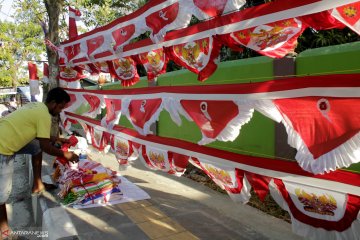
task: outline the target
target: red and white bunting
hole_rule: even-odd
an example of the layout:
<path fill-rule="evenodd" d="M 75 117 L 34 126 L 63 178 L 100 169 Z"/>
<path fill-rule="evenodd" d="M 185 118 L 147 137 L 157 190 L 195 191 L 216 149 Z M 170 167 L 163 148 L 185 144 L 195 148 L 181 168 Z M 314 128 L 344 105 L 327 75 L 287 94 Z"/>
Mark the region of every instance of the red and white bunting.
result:
<path fill-rule="evenodd" d="M 307 238 L 316 239 L 357 239 L 360 233 L 360 197 L 355 195 L 343 193 L 327 189 L 313 187 L 296 182 L 292 182 L 278 179 L 274 179 L 274 183 L 270 185 L 271 194 L 275 201 L 284 209 L 290 213 L 293 232 Z"/>
<path fill-rule="evenodd" d="M 43 66 L 43 75 L 42 82 L 48 84 L 49 82 L 49 67 L 47 63 L 44 63 Z"/>
<path fill-rule="evenodd" d="M 201 145 L 210 143 L 216 140 L 225 141 L 234 141 L 239 134 L 242 126 L 243 125 L 250 121 L 253 113 L 253 107 L 248 101 L 239 101 L 235 102 L 231 101 L 193 100 L 184 100 L 186 99 L 180 101 L 181 108 L 177 110 L 189 120 L 194 122 L 200 129 L 202 133 L 202 139 L 197 143 Z"/>
<path fill-rule="evenodd" d="M 238 178 L 240 182 L 242 182 L 242 178 L 246 177 L 247 182 L 249 183 L 254 190 L 254 191 L 258 196 L 261 201 L 264 201 L 266 196 L 269 194 L 269 184 L 271 180 L 271 178 L 266 176 L 257 174 L 252 172 L 245 171 L 240 169 L 236 169 L 236 173 Z"/>
<path fill-rule="evenodd" d="M 81 12 L 77 9 L 75 9 L 69 6 L 69 39 L 79 36 L 78 35 L 76 21 L 82 20 L 81 19 Z"/>
<path fill-rule="evenodd" d="M 333 9 L 332 13 L 332 17 L 333 16 L 348 27 L 360 35 L 360 1 L 357 2 L 353 3 L 352 3 Z"/>
<path fill-rule="evenodd" d="M 41 103 L 41 99 L 39 99 L 40 93 L 39 76 L 38 78 L 37 68 L 36 64 L 32 63 L 33 62 L 28 62 L 29 77 L 30 95 L 34 97 L 31 97 L 37 100 L 35 101 L 40 101 Z"/>
<path fill-rule="evenodd" d="M 294 18 L 271 23 L 262 25 L 252 28 L 231 33 L 230 35 L 234 41 L 258 52 L 263 55 L 274 58 L 282 58 L 287 54 L 293 52 L 297 44 L 297 38 L 300 36 L 307 26 L 301 20 Z"/>
<path fill-rule="evenodd" d="M 120 166 L 125 167 L 129 166 L 129 161 L 132 161 L 137 159 L 139 154 L 138 153 L 133 144 L 132 141 L 126 139 L 119 136 L 115 134 L 113 138 L 111 143 L 111 147 Z"/>
<path fill-rule="evenodd" d="M 335 9 L 344 5 L 343 1 L 321 0 L 305 0 L 301 1 L 289 0 L 286 5 L 276 1 L 218 16 L 185 29 L 175 30 L 186 26 L 192 15 L 201 12 L 206 15 L 213 16 L 221 12 L 227 12 L 242 5 L 245 0 L 228 0 L 206 1 L 185 0 L 159 1 L 150 1 L 137 11 L 114 21 L 107 25 L 84 34 L 63 43 L 58 51 L 61 58 L 60 63 L 64 65 L 71 61 L 76 65 L 98 61 L 111 61 L 117 58 L 135 55 L 152 51 L 161 47 L 169 47 L 193 41 L 218 34 L 231 34 L 256 28 L 263 32 L 255 32 L 257 39 L 264 32 L 272 28 L 273 36 L 266 40 L 268 45 L 273 42 L 272 38 L 276 38 L 275 42 L 285 38 L 284 35 L 291 36 L 288 30 L 296 32 L 296 27 L 287 27 L 287 32 L 278 33 L 279 27 L 271 26 L 277 22 L 295 17 L 299 19 L 304 16 Z M 152 39 L 160 42 L 167 31 L 174 30 L 166 34 L 164 42 L 155 44 L 149 39 L 142 43 L 126 44 L 132 39 L 149 30 L 152 30 Z M 259 46 L 255 43 L 251 46 L 259 50 L 261 54 L 265 53 L 272 57 L 278 57 L 279 54 L 273 55 L 266 51 L 262 52 Z M 354 7 L 347 10 L 349 16 L 353 19 Z M 290 45 L 295 43 L 296 37 L 285 41 Z M 359 1 L 349 0 L 348 4 L 355 4 Z M 94 41 L 94 49 L 90 42 Z M 268 46 L 265 50 L 271 51 Z M 91 53 L 88 58 L 89 48 Z M 269 37 L 272 34 L 266 33 Z"/>
<path fill-rule="evenodd" d="M 189 1 L 188 5 L 192 7 L 193 7 L 193 12 L 194 16 L 198 18 L 200 20 L 204 20 L 225 14 L 225 13 L 232 12 L 237 10 L 245 4 L 246 4 L 246 0 L 189 0 Z"/>
<path fill-rule="evenodd" d="M 83 94 L 79 93 L 77 93 L 71 92 L 73 93 L 68 93 L 70 97 L 70 102 L 67 103 L 65 107 L 64 111 L 73 112 L 75 112 L 83 103 L 85 101 L 83 97 Z"/>
<path fill-rule="evenodd" d="M 118 123 L 120 119 L 121 115 L 121 99 L 113 99 L 105 97 L 104 98 L 104 99 L 106 107 L 106 113 L 105 117 L 101 120 L 101 125 L 109 129 L 112 129 L 114 125 Z"/>
<path fill-rule="evenodd" d="M 103 97 L 100 97 L 95 95 L 87 94 L 83 94 L 83 98 L 86 100 L 90 107 L 88 111 L 82 115 L 88 116 L 93 118 L 97 116 L 97 115 L 101 113 L 101 109 L 105 107 L 105 103 Z"/>
<path fill-rule="evenodd" d="M 153 42 L 157 43 L 162 41 L 167 31 L 186 27 L 190 22 L 193 13 L 187 11 L 186 4 L 184 1 L 178 1 L 170 5 L 152 13 L 145 17 L 146 24 L 152 32 L 150 36 Z"/>
<path fill-rule="evenodd" d="M 182 44 L 176 45 L 166 48 L 166 53 L 170 59 L 172 59 L 176 64 L 180 65 L 197 74 L 198 74 L 198 81 L 204 81 L 210 77 L 214 73 L 217 68 L 218 57 L 219 57 L 221 45 L 217 38 L 211 37 L 201 39 Z"/>
<path fill-rule="evenodd" d="M 298 150 L 296 158 L 302 168 L 313 173 L 322 173 L 332 171 L 342 167 L 346 167 L 360 159 L 360 153 L 359 149 L 360 143 L 360 120 L 358 116 L 360 116 L 360 109 L 357 107 L 360 103 L 360 98 L 348 98 L 344 99 L 332 97 L 303 97 L 291 99 L 282 99 L 272 100 L 283 117 L 282 121 L 287 131 L 289 144 Z"/>
<path fill-rule="evenodd" d="M 165 53 L 163 48 L 159 48 L 154 50 L 137 55 L 138 61 L 140 63 L 143 65 L 147 73 L 147 77 L 149 81 L 151 81 L 155 79 L 160 75 L 166 73 L 166 68 L 168 60 L 167 56 Z"/>
<path fill-rule="evenodd" d="M 91 142 L 92 146 L 100 151 L 104 151 L 104 150 L 110 142 L 111 144 L 110 137 L 112 135 L 104 131 L 100 128 L 96 126 L 95 127 L 88 124 L 87 123 L 87 128 L 89 131 L 91 138 Z"/>
<path fill-rule="evenodd" d="M 192 157 L 190 162 L 201 169 L 220 187 L 227 192 L 231 199 L 236 202 L 247 203 L 251 196 L 250 192 L 251 188 L 250 184 L 244 176 L 238 176 L 235 168 L 231 166 L 222 165 L 221 163 L 217 163 L 205 159 L 197 158 Z"/>
<path fill-rule="evenodd" d="M 130 57 L 126 57 L 124 58 L 120 58 L 109 62 L 108 64 L 110 73 L 116 78 L 120 80 L 122 85 L 127 87 L 136 84 L 139 80 L 140 78 L 138 74 L 135 61 Z"/>
<path fill-rule="evenodd" d="M 174 174 L 177 176 L 181 176 L 186 170 L 184 166 L 186 163 L 186 158 L 188 159 L 190 158 L 183 155 L 176 155 L 175 160 L 176 158 L 178 166 L 175 165 L 175 161 L 173 155 L 173 153 L 168 151 L 153 147 L 143 145 L 140 149 L 140 159 L 144 165 L 153 170 L 160 170 L 166 172 L 170 174 Z"/>
<path fill-rule="evenodd" d="M 95 67 L 96 71 L 105 73 L 110 73 L 109 64 L 109 62 L 96 62 L 91 65 L 88 66 L 91 67 Z"/>
<path fill-rule="evenodd" d="M 341 29 L 345 27 L 345 25 L 334 17 L 331 13 L 332 11 L 330 10 L 312 14 L 300 17 L 300 19 L 310 27 L 316 30 L 325 30 L 337 28 L 337 29 Z"/>
<path fill-rule="evenodd" d="M 136 100 L 124 99 L 122 107 L 123 114 L 126 116 L 133 126 L 140 134 L 145 135 L 151 133 L 150 128 L 151 124 L 153 124 L 158 118 L 163 108 L 162 99 L 158 98 L 156 99 L 150 99 Z"/>
<path fill-rule="evenodd" d="M 66 67 L 60 67 L 59 80 L 59 86 L 63 88 L 81 89 L 80 79 L 87 77 L 83 74 L 83 73 L 81 68 L 77 66 L 73 67 L 68 67 L 64 66 Z"/>

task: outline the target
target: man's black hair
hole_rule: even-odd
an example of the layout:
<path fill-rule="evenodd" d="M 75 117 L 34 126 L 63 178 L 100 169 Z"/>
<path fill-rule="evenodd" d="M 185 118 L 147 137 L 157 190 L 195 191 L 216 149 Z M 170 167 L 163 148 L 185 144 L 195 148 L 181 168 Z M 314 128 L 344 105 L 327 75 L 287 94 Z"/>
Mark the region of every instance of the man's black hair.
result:
<path fill-rule="evenodd" d="M 66 102 L 65 103 L 71 102 L 70 101 L 70 97 L 66 91 L 59 87 L 57 87 L 50 90 L 47 95 L 46 102 L 47 103 L 49 103 L 53 101 L 58 104 Z"/>

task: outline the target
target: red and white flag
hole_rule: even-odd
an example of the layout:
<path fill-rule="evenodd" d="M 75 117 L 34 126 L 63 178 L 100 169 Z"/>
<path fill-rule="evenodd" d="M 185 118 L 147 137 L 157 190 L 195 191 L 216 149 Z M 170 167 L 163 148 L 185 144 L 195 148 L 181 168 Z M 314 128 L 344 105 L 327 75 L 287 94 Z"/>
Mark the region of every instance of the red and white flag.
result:
<path fill-rule="evenodd" d="M 37 71 L 37 65 L 31 62 L 28 62 L 29 78 L 30 93 L 32 101 L 40 101 L 41 103 L 40 94 L 40 90 L 39 79 Z"/>
<path fill-rule="evenodd" d="M 92 118 L 97 117 L 95 116 L 101 113 L 101 108 L 105 107 L 105 104 L 102 97 L 101 100 L 98 96 L 89 94 L 83 94 L 83 98 L 88 102 L 90 108 L 89 108 L 88 112 L 87 112 L 82 115 L 87 116 L 88 116 Z"/>
<path fill-rule="evenodd" d="M 126 87 L 131 86 L 135 84 L 139 81 L 140 78 L 138 74 L 136 66 L 136 62 L 130 57 L 126 57 L 117 59 L 108 62 L 109 70 L 112 76 L 113 76 L 121 81 L 122 86 Z"/>
<path fill-rule="evenodd" d="M 345 192 L 334 191 L 322 188 L 314 187 L 298 182 L 286 181 L 287 180 L 274 179 L 274 183 L 270 183 L 270 189 L 273 199 L 284 209 L 290 213 L 293 232 L 305 237 L 310 237 L 314 239 L 357 239 L 360 233 L 360 196 L 349 194 Z"/>
<path fill-rule="evenodd" d="M 194 16 L 198 18 L 199 20 L 203 20 L 211 18 L 222 15 L 226 13 L 238 10 L 241 7 L 245 4 L 246 4 L 246 0 L 191 0 L 189 4 L 193 4 L 193 12 Z"/>
<path fill-rule="evenodd" d="M 192 17 L 192 13 L 187 11 L 185 7 L 186 4 L 185 1 L 178 1 L 162 9 L 152 13 L 148 15 L 145 19 L 146 25 L 151 29 L 151 33 L 150 37 L 153 41 L 153 42 L 157 43 L 162 41 L 167 31 L 186 27 L 189 23 Z"/>
<path fill-rule="evenodd" d="M 243 125 L 250 121 L 253 113 L 253 108 L 249 103 L 245 102 L 222 101 L 210 100 L 181 100 L 178 108 L 178 112 L 185 116 L 190 121 L 194 121 L 196 125 L 200 128 L 202 135 L 202 139 L 197 143 L 202 145 L 210 143 L 216 140 L 225 141 L 234 141 L 239 134 L 242 126 Z"/>
<path fill-rule="evenodd" d="M 113 46 L 112 47 L 114 52 L 118 53 L 122 52 L 122 47 L 132 39 L 136 36 L 134 36 L 136 29 L 136 28 L 135 24 L 130 24 L 130 25 L 119 28 L 111 32 L 112 36 L 112 37 L 114 40 Z"/>
<path fill-rule="evenodd" d="M 160 170 L 177 176 L 181 176 L 185 172 L 185 168 L 187 164 L 189 157 L 183 155 L 177 154 L 174 159 L 172 152 L 165 150 L 149 146 L 142 145 L 141 150 L 140 159 L 144 165 L 153 170 Z M 175 165 L 175 159 L 176 159 L 178 166 Z"/>
<path fill-rule="evenodd" d="M 247 203 L 251 196 L 251 192 L 250 194 L 251 187 L 249 183 L 246 178 L 242 176 L 239 178 L 235 168 L 233 166 L 229 166 L 219 163 L 215 163 L 212 161 L 204 159 L 192 157 L 190 161 L 192 164 L 201 169 L 221 188 L 226 191 L 232 200 L 236 202 Z"/>
<path fill-rule="evenodd" d="M 121 115 L 121 99 L 116 99 L 106 98 L 105 96 L 106 113 L 105 117 L 101 120 L 101 125 L 107 128 L 108 129 L 112 129 L 114 125 L 118 123 L 120 119 Z"/>
<path fill-rule="evenodd" d="M 332 14 L 332 16 L 360 35 L 360 1 L 353 3 L 349 4 L 333 9 Z"/>
<path fill-rule="evenodd" d="M 78 9 L 75 9 L 69 6 L 69 39 L 79 36 L 78 35 L 76 21 L 82 20 L 80 19 L 81 13 Z"/>
<path fill-rule="evenodd" d="M 152 50 L 148 52 L 142 53 L 138 55 L 137 56 L 139 63 L 141 63 L 144 67 L 147 73 L 148 80 L 151 81 L 155 79 L 160 75 L 166 73 L 166 68 L 168 60 L 168 59 L 163 48 L 159 48 L 159 49 Z"/>
<path fill-rule="evenodd" d="M 297 39 L 307 27 L 302 21 L 296 18 L 291 19 L 283 20 L 268 24 L 262 25 L 252 28 L 231 33 L 230 34 L 231 37 L 236 43 L 241 44 L 258 52 L 263 55 L 274 58 L 282 58 L 287 54 L 293 52 L 297 44 Z"/>
<path fill-rule="evenodd" d="M 48 82 L 49 84 L 49 67 L 47 63 L 44 63 L 43 66 L 43 76 L 42 81 L 47 84 Z"/>
<path fill-rule="evenodd" d="M 80 79 L 87 77 L 83 74 L 83 72 L 81 68 L 77 66 L 73 67 L 69 67 L 63 66 L 64 67 L 60 67 L 59 80 L 59 86 L 65 88 L 81 89 Z"/>
<path fill-rule="evenodd" d="M 151 134 L 150 127 L 158 118 L 163 108 L 162 100 L 160 97 L 155 99 L 149 99 L 137 100 L 123 99 L 123 107 L 122 109 L 123 113 L 131 123 L 133 126 L 140 134 L 144 135 Z"/>
<path fill-rule="evenodd" d="M 221 45 L 217 38 L 211 37 L 201 39 L 193 41 L 186 43 L 180 44 L 165 48 L 169 58 L 173 60 L 176 64 L 180 65 L 197 74 L 198 74 L 198 81 L 204 81 L 210 77 L 214 73 L 217 68 L 218 57 L 219 57 Z"/>
<path fill-rule="evenodd" d="M 334 17 L 331 13 L 333 11 L 330 10 L 307 15 L 300 17 L 300 19 L 310 27 L 316 30 L 325 30 L 337 28 L 338 29 L 342 29 L 346 26 L 345 25 Z"/>
<path fill-rule="evenodd" d="M 139 155 L 132 142 L 115 134 L 113 139 L 112 140 L 111 145 L 112 151 L 113 151 L 118 162 L 121 167 L 126 167 L 129 165 L 129 161 L 132 161 L 137 159 Z"/>

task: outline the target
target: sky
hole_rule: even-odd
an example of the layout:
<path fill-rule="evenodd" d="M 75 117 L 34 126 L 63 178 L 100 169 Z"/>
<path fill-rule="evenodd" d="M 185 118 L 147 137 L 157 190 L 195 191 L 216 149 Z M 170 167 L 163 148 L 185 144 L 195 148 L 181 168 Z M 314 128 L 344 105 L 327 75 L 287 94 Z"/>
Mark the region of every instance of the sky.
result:
<path fill-rule="evenodd" d="M 0 3 L 2 3 L 2 6 L 0 10 L 0 19 L 3 21 L 7 20 L 8 21 L 13 21 L 11 17 L 8 15 L 11 15 L 12 11 L 13 11 L 11 7 L 13 1 L 11 0 L 0 0 Z"/>

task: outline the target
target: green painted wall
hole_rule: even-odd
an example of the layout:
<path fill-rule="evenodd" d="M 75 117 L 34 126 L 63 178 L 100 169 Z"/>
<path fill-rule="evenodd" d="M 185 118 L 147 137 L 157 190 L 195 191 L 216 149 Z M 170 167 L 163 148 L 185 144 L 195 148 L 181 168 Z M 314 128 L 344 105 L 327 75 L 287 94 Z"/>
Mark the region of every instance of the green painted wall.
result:
<path fill-rule="evenodd" d="M 245 83 L 264 81 L 272 79 L 273 73 L 273 68 L 272 66 L 273 60 L 267 57 L 257 57 L 255 58 L 224 62 L 220 63 L 217 70 L 209 79 L 202 83 L 197 80 L 197 75 L 187 70 L 182 70 L 165 74 L 158 78 L 158 85 L 163 86 L 199 85 Z M 235 141 L 231 142 L 221 142 L 217 141 L 208 145 L 208 146 L 233 152 L 251 155 L 273 157 L 275 148 L 274 135 L 274 122 L 260 114 L 256 112 L 250 122 L 242 127 L 241 133 Z M 202 139 L 200 130 L 194 123 L 182 118 L 182 126 L 177 126 L 171 119 L 169 113 L 163 111 L 160 115 L 158 125 L 158 136 L 177 138 L 195 143 Z"/>
<path fill-rule="evenodd" d="M 341 74 L 360 73 L 360 42 L 355 42 L 353 43 L 333 46 L 315 49 L 307 50 L 299 54 L 296 60 L 296 67 L 297 75 L 316 75 L 337 74 Z"/>

